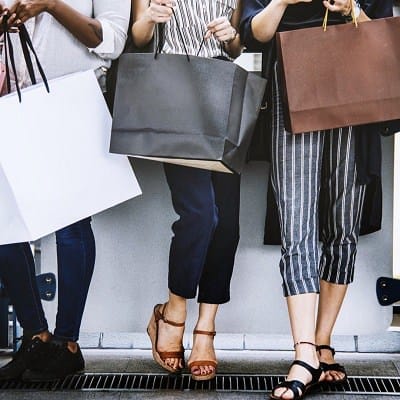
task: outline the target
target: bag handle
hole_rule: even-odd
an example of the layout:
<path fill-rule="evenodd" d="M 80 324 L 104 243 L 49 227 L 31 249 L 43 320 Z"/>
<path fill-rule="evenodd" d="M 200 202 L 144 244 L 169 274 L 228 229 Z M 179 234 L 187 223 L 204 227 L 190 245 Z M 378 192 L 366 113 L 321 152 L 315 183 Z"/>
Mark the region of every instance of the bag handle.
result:
<path fill-rule="evenodd" d="M 157 36 L 157 46 L 156 46 L 154 58 L 156 59 L 161 52 L 164 45 L 164 37 L 165 23 L 158 25 Z M 190 62 L 190 58 L 188 53 L 180 26 L 177 19 L 176 14 L 173 8 L 171 8 L 175 22 L 177 26 L 178 34 L 181 41 L 182 46 L 183 46 L 186 57 L 188 61 L 189 62 Z"/>
<path fill-rule="evenodd" d="M 356 26 L 354 27 L 358 27 L 358 24 L 357 19 L 355 15 L 355 11 L 354 2 L 353 0 L 350 0 L 350 4 L 351 10 L 350 14 L 352 19 L 352 23 Z M 329 10 L 327 7 L 325 14 L 323 22 L 323 30 L 325 31 L 327 30 L 328 18 Z"/>
<path fill-rule="evenodd" d="M 31 51 L 34 56 L 39 72 L 41 76 L 47 92 L 50 92 L 47 78 L 41 65 L 35 50 L 34 49 L 31 39 L 25 25 L 21 25 L 19 28 L 19 37 L 25 61 L 30 79 L 32 84 L 36 84 L 37 82 L 30 53 Z M 21 102 L 21 92 L 15 62 L 14 50 L 7 21 L 9 20 L 7 14 L 3 19 L 4 44 L 6 76 L 7 92 L 11 93 L 11 80 L 9 67 L 10 63 L 14 75 L 16 88 L 18 96 L 19 102 Z"/>
<path fill-rule="evenodd" d="M 157 44 L 155 52 L 155 59 L 161 53 L 164 43 L 164 34 L 165 24 L 159 24 L 159 27 L 157 33 L 158 33 L 158 37 Z M 173 17 L 174 17 L 178 32 L 179 37 L 185 53 L 188 62 L 190 62 L 190 58 L 189 55 L 183 36 L 181 28 L 179 23 L 174 9 L 172 8 Z M 205 43 L 205 36 L 207 32 L 208 31 L 206 31 L 202 38 L 198 51 L 196 52 L 196 56 L 198 56 Z M 223 50 L 222 43 L 220 43 L 221 51 L 221 56 L 223 56 Z"/>
<path fill-rule="evenodd" d="M 23 49 L 25 48 L 24 52 L 24 56 L 27 55 L 25 58 L 28 68 L 28 70 L 31 69 L 30 77 L 32 84 L 36 84 L 36 80 L 31 59 L 29 50 L 27 49 L 29 48 L 33 55 L 41 77 L 47 92 L 49 93 L 50 91 L 47 78 L 38 57 L 33 45 L 32 41 L 26 28 L 24 24 L 20 28 L 19 34 L 21 43 Z"/>

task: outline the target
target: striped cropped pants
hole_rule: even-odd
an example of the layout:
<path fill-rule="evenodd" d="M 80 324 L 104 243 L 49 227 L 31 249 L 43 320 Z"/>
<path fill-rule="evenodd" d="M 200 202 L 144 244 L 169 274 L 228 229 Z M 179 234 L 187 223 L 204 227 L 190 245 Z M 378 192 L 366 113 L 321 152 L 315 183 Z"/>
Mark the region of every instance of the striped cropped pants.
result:
<path fill-rule="evenodd" d="M 284 129 L 279 83 L 275 69 L 273 84 L 272 161 L 271 172 L 272 185 L 277 203 L 280 222 L 282 243 L 280 269 L 283 280 L 283 291 L 285 296 L 290 296 L 307 293 L 318 293 L 320 279 L 331 283 L 348 284 L 353 281 L 355 260 L 360 226 L 361 212 L 365 194 L 365 185 L 358 185 L 355 156 L 355 138 L 351 127 L 293 135 Z M 319 212 L 320 195 L 322 204 Z M 320 249 L 320 239 L 323 245 Z"/>

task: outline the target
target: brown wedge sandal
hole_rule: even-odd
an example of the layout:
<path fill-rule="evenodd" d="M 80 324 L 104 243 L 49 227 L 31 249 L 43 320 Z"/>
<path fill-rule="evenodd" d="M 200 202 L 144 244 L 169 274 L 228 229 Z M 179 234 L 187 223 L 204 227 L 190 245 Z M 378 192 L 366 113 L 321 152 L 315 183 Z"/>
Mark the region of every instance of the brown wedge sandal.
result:
<path fill-rule="evenodd" d="M 185 363 L 184 358 L 184 347 L 181 341 L 181 350 L 177 351 L 169 351 L 162 352 L 158 350 L 158 345 L 159 323 L 160 320 L 169 325 L 176 327 L 185 327 L 185 322 L 179 323 L 166 319 L 164 314 L 165 314 L 166 303 L 162 304 L 157 304 L 154 308 L 153 313 L 147 328 L 147 332 L 150 338 L 152 345 L 152 352 L 154 360 L 163 368 L 169 372 L 176 374 L 181 373 L 183 368 L 179 367 L 176 369 L 167 365 L 164 361 L 169 358 L 173 358 L 182 359 L 182 364 L 184 368 Z M 162 312 L 160 310 L 162 306 Z"/>
<path fill-rule="evenodd" d="M 196 381 L 204 381 L 213 379 L 216 375 L 217 361 L 211 360 L 199 360 L 197 361 L 193 361 L 188 363 L 188 367 L 191 374 L 191 379 L 195 380 Z M 213 371 L 207 374 L 202 375 L 194 374 L 191 370 L 195 367 L 200 367 L 202 366 L 209 366 L 213 367 Z M 210 336 L 215 337 L 216 333 L 215 331 L 204 331 L 195 329 L 193 332 L 194 335 L 197 334 Z"/>

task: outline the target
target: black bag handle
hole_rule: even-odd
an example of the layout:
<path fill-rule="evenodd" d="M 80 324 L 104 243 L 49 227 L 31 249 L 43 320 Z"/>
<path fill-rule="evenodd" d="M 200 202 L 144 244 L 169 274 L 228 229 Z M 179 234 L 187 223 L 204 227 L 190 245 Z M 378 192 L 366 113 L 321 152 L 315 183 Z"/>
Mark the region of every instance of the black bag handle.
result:
<path fill-rule="evenodd" d="M 161 24 L 158 24 L 157 27 L 158 27 L 157 32 L 157 44 L 156 46 L 154 58 L 156 59 L 161 52 L 164 45 L 165 33 L 165 23 Z M 176 14 L 173 8 L 171 8 L 177 27 L 179 38 L 180 36 L 181 43 L 184 49 L 187 60 L 190 62 L 190 58 L 188 53 L 180 26 L 177 19 Z"/>
<path fill-rule="evenodd" d="M 19 100 L 21 103 L 21 95 L 16 69 L 15 63 L 14 52 L 10 36 L 8 29 L 8 22 L 7 24 L 8 17 L 6 14 L 3 19 L 4 45 L 5 58 L 6 80 L 7 88 L 7 92 L 10 93 L 11 89 L 11 80 L 9 68 L 9 60 L 10 58 L 11 67 L 15 76 L 16 88 L 18 95 Z"/>
<path fill-rule="evenodd" d="M 165 27 L 165 23 L 157 24 L 157 43 L 155 51 L 155 55 L 154 58 L 157 58 L 158 55 L 161 54 L 164 43 L 165 36 L 164 35 Z M 190 58 L 183 36 L 182 31 L 177 19 L 176 14 L 174 9 L 172 8 L 173 17 L 174 17 L 178 32 L 179 37 L 185 53 L 188 62 L 190 62 Z M 196 56 L 198 56 L 205 42 L 205 37 L 206 31 L 202 38 L 198 51 L 196 52 Z M 221 52 L 221 56 L 223 56 L 223 46 L 220 42 Z"/>
<path fill-rule="evenodd" d="M 25 62 L 27 67 L 29 76 L 32 84 L 37 84 L 30 52 L 33 54 L 40 74 L 47 92 L 49 93 L 50 91 L 46 75 L 39 60 L 28 32 L 24 24 L 19 27 L 19 38 L 20 40 Z M 15 78 L 16 89 L 18 96 L 19 102 L 21 102 L 21 91 L 16 70 L 14 50 L 7 21 L 9 16 L 4 16 L 3 21 L 4 43 L 6 76 L 7 92 L 10 93 L 11 89 L 11 80 L 9 68 L 9 62 L 11 63 L 11 67 Z"/>
<path fill-rule="evenodd" d="M 50 92 L 48 83 L 47 78 L 38 57 L 33 45 L 32 41 L 26 28 L 25 25 L 21 25 L 19 33 L 20 39 L 23 49 L 28 47 L 32 53 L 35 59 L 40 75 L 42 79 L 47 92 Z M 30 77 L 32 84 L 36 84 L 36 80 L 29 51 L 27 51 L 27 56 L 25 59 L 29 70 L 31 67 L 32 75 Z"/>

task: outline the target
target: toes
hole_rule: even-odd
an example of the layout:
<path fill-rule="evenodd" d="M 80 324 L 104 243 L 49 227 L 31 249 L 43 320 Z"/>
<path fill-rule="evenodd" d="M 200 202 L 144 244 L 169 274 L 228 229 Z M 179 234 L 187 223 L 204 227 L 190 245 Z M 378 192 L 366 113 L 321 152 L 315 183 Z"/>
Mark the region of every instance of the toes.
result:
<path fill-rule="evenodd" d="M 170 358 L 168 358 L 164 360 L 164 363 L 169 367 L 175 370 L 177 370 L 184 367 L 182 365 L 182 360 L 180 359 Z"/>
<path fill-rule="evenodd" d="M 294 398 L 294 395 L 290 389 L 280 388 L 277 389 L 273 391 L 273 393 L 274 396 L 284 400 L 290 400 Z"/>
<path fill-rule="evenodd" d="M 191 374 L 196 375 L 202 375 L 200 376 L 208 375 L 214 372 L 215 370 L 215 368 L 211 366 L 195 366 L 191 368 Z"/>
<path fill-rule="evenodd" d="M 344 379 L 345 375 L 343 373 L 336 371 L 327 371 L 325 374 L 324 380 L 327 381 L 331 382 L 338 381 Z"/>
<path fill-rule="evenodd" d="M 343 374 L 339 372 L 335 372 L 333 375 L 334 380 L 340 380 L 344 379 L 344 374 Z"/>
<path fill-rule="evenodd" d="M 201 369 L 199 367 L 195 366 L 191 369 L 190 373 L 191 371 L 191 374 L 196 375 L 201 375 Z"/>

